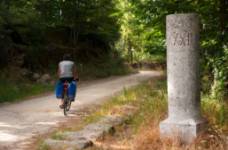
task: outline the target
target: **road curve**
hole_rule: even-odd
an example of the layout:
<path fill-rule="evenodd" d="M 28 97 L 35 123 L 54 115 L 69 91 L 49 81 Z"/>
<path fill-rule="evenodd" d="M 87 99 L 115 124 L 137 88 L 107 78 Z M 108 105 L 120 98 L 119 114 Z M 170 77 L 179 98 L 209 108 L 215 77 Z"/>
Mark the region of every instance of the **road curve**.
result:
<path fill-rule="evenodd" d="M 5 105 L 0 107 L 0 150 L 23 150 L 23 144 L 26 144 L 26 141 L 32 137 L 39 135 L 44 134 L 52 130 L 56 127 L 62 122 L 66 122 L 69 117 L 64 117 L 62 111 L 58 107 L 58 102 L 54 95 L 49 95 L 43 97 L 35 98 L 17 103 Z M 160 76 L 162 72 L 152 71 L 141 71 L 140 73 L 125 76 L 117 77 L 113 77 L 99 80 L 85 83 L 79 86 L 77 94 L 77 100 L 72 104 L 72 108 L 70 113 L 70 117 L 74 117 L 74 112 L 78 111 L 84 107 L 93 106 L 91 105 L 102 103 L 107 97 L 111 96 L 120 91 L 124 88 L 127 88 L 138 84 L 143 81 L 147 80 L 151 78 Z"/>

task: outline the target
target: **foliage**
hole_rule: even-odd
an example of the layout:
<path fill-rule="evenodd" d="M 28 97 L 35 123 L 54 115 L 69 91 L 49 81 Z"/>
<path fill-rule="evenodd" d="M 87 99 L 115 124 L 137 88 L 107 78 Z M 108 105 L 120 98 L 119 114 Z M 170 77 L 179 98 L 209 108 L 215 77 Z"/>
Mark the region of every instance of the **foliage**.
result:
<path fill-rule="evenodd" d="M 1 59 L 0 63 L 3 67 L 9 65 L 9 60 L 13 58 L 12 53 L 19 55 L 18 53 L 25 55 L 22 67 L 26 67 L 33 70 L 45 68 L 57 63 L 61 58 L 64 53 L 71 53 L 77 61 L 85 62 L 89 59 L 100 59 L 100 57 L 105 57 L 112 53 L 112 46 L 119 36 L 117 20 L 115 13 L 114 0 L 86 0 L 88 1 L 80 0 L 12 0 L 10 1 L 4 0 L 0 2 L 0 28 L 1 38 L 5 41 L 0 43 L 3 48 L 1 53 L 1 57 L 6 59 Z M 21 52 L 17 52 L 19 48 Z"/>
<path fill-rule="evenodd" d="M 213 81 L 210 85 L 211 96 L 219 99 L 224 98 L 225 84 L 228 80 L 227 76 L 228 70 L 228 59 L 227 46 L 228 36 L 227 32 L 228 28 L 228 20 L 227 16 L 228 12 L 227 8 L 228 4 L 226 0 L 207 0 L 203 1 L 191 0 L 186 1 L 174 0 L 127 0 L 119 0 L 117 5 L 120 9 L 122 16 L 120 20 L 121 27 L 121 31 L 122 39 L 125 42 L 120 42 L 120 44 L 125 51 L 129 51 L 133 48 L 138 52 L 142 52 L 146 55 L 148 51 L 152 56 L 158 52 L 163 53 L 165 52 L 165 40 L 165 20 L 166 15 L 176 13 L 189 13 L 194 12 L 198 14 L 201 20 L 201 47 L 202 77 L 206 76 Z"/>
<path fill-rule="evenodd" d="M 25 69 L 34 72 L 44 73 L 42 72 L 56 73 L 58 61 L 62 60 L 63 53 L 70 53 L 78 65 L 81 78 L 91 78 L 106 77 L 112 75 L 118 75 L 127 73 L 126 67 L 124 66 L 119 54 L 112 48 L 119 35 L 119 26 L 117 22 L 116 10 L 114 0 L 29 0 L 0 0 L 0 54 L 0 67 L 1 71 L 0 76 L 0 102 L 8 101 L 12 101 L 23 98 L 30 95 L 40 93 L 51 89 L 50 85 L 42 85 L 28 81 L 22 74 L 20 70 Z M 11 72 L 11 68 L 18 68 L 19 70 Z M 9 78 L 3 71 L 13 76 Z M 9 80 L 14 79 L 14 81 Z"/>
<path fill-rule="evenodd" d="M 120 53 L 131 62 L 145 61 L 148 62 L 160 61 L 165 62 L 165 19 L 166 15 L 174 13 L 185 13 L 194 12 L 198 13 L 201 20 L 201 66 L 203 82 L 211 81 L 203 91 L 210 92 L 212 97 L 222 100 L 225 95 L 228 69 L 228 37 L 227 30 L 228 26 L 227 9 L 228 4 L 226 0 L 206 0 L 202 1 L 196 0 L 188 0 L 184 1 L 176 0 L 9 0 L 2 0 L 0 3 L 0 44 L 1 48 L 0 63 L 0 68 L 15 65 L 15 57 L 23 57 L 24 61 L 19 66 L 35 70 L 49 69 L 59 61 L 64 53 L 71 53 L 76 61 L 81 64 L 91 64 L 99 62 L 105 58 L 113 60 L 117 57 L 108 57 L 111 55 L 117 55 L 120 59 Z M 102 65 L 97 66 L 102 67 Z"/>

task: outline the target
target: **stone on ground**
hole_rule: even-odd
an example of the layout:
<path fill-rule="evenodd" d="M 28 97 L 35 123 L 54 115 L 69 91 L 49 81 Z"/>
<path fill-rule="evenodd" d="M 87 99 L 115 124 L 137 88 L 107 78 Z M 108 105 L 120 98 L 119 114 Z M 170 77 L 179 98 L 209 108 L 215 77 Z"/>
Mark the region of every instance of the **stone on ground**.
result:
<path fill-rule="evenodd" d="M 64 140 L 59 140 L 47 139 L 45 142 L 46 146 L 47 145 L 53 149 L 83 149 L 88 147 L 92 145 L 97 139 L 102 137 L 106 134 L 114 131 L 114 126 L 120 125 L 124 120 L 123 117 L 119 116 L 106 116 L 99 121 L 95 123 L 90 124 L 86 126 L 81 130 L 76 132 L 68 132 L 64 133 L 63 138 L 64 136 Z"/>

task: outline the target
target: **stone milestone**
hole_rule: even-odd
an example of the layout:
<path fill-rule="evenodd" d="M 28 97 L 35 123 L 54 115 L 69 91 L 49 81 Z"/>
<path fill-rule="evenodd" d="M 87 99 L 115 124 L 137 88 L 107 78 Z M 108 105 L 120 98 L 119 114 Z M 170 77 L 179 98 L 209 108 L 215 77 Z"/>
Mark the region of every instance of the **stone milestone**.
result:
<path fill-rule="evenodd" d="M 167 66 L 168 88 L 168 118 L 160 123 L 160 133 L 162 137 L 179 137 L 181 141 L 187 143 L 191 143 L 202 129 L 203 125 L 205 124 L 205 120 L 201 117 L 200 108 L 200 91 L 199 56 L 199 19 L 197 14 L 192 13 L 188 14 L 176 14 L 168 15 L 166 19 L 166 33 L 167 55 Z"/>

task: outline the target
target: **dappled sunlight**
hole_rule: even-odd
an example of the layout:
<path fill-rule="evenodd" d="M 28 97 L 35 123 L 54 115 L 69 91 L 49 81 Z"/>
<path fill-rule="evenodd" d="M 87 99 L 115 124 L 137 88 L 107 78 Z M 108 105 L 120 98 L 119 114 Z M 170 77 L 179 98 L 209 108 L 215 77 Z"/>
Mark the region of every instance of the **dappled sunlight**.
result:
<path fill-rule="evenodd" d="M 97 145 L 95 146 L 103 149 L 116 150 L 131 150 L 132 149 L 131 146 L 119 143 L 108 143 L 98 142 L 94 142 L 94 145 Z"/>
<path fill-rule="evenodd" d="M 76 115 L 71 112 L 67 114 L 67 117 L 76 117 L 78 115 Z"/>
<path fill-rule="evenodd" d="M 58 111 L 56 112 L 52 112 L 51 115 L 57 117 L 63 117 L 63 112 L 62 111 Z"/>
<path fill-rule="evenodd" d="M 6 132 L 2 131 L 0 131 L 0 142 L 13 142 L 18 141 L 20 137 Z"/>
<path fill-rule="evenodd" d="M 38 122 L 34 124 L 41 125 L 57 125 L 58 123 L 58 121 L 53 121 L 55 122 Z"/>
<path fill-rule="evenodd" d="M 8 128 L 21 129 L 26 128 L 24 126 L 14 125 L 9 124 L 2 122 L 0 122 L 0 128 Z"/>

